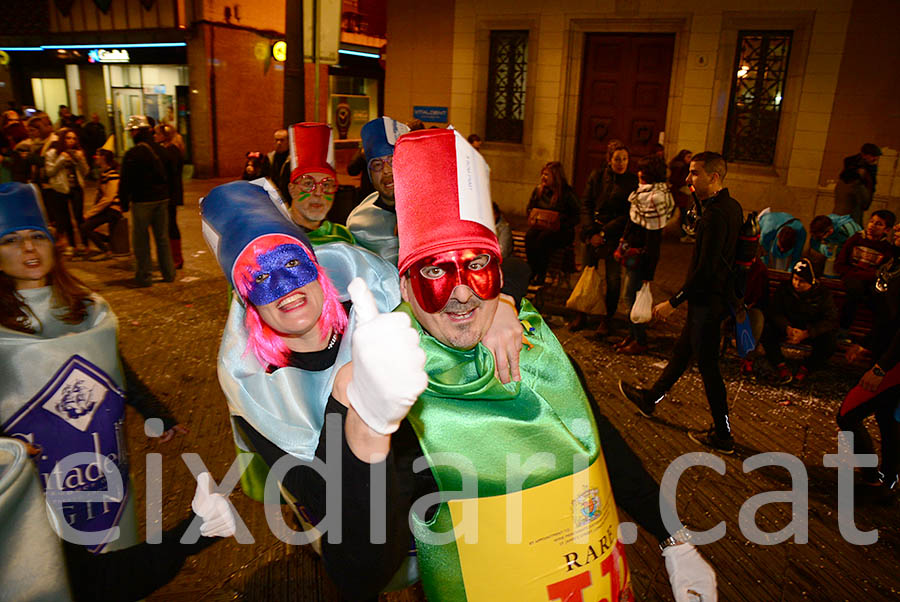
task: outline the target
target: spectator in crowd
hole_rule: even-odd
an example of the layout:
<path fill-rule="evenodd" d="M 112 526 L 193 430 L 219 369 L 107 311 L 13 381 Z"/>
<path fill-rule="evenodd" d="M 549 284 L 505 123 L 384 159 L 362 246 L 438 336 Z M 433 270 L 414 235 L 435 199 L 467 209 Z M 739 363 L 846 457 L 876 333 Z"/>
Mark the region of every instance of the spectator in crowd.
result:
<path fill-rule="evenodd" d="M 17 112 L 13 110 L 9 110 L 4 112 L 0 118 L 0 132 L 8 138 L 10 143 L 13 147 L 29 137 L 27 129 Z"/>
<path fill-rule="evenodd" d="M 59 130 L 57 140 L 52 143 L 45 156 L 45 168 L 51 189 L 47 191 L 46 201 L 49 214 L 59 234 L 64 234 L 67 240 L 64 255 L 71 256 L 76 245 L 75 251 L 80 255 L 86 253 L 87 248 L 83 243 L 77 244 L 72 219 L 80 230 L 84 221 L 84 178 L 89 172 L 88 163 L 75 130 L 64 128 Z"/>
<path fill-rule="evenodd" d="M 845 158 L 842 170 L 835 188 L 835 202 L 832 213 L 839 215 L 851 215 L 858 225 L 863 226 L 863 214 L 870 207 L 875 191 L 877 183 L 877 167 L 879 158 L 882 153 L 879 147 L 871 143 L 862 144 L 860 153 Z"/>
<path fill-rule="evenodd" d="M 95 112 L 91 114 L 91 120 L 82 127 L 82 144 L 92 168 L 96 167 L 92 162 L 97 150 L 103 146 L 107 139 L 106 130 L 97 113 Z"/>
<path fill-rule="evenodd" d="M 169 124 L 158 124 L 155 129 L 155 140 L 169 156 L 169 161 L 174 167 L 174 176 L 170 182 L 170 190 L 169 203 L 167 208 L 168 216 L 168 234 L 172 257 L 176 269 L 182 269 L 184 264 L 180 230 L 177 223 L 177 206 L 184 206 L 183 174 L 184 160 L 183 148 L 176 143 L 176 130 Z"/>
<path fill-rule="evenodd" d="M 808 256 L 813 265 L 817 276 L 823 275 L 825 265 L 828 259 L 835 260 L 845 242 L 852 236 L 862 229 L 850 215 L 842 216 L 831 214 L 816 216 L 810 224 L 810 243 L 808 251 Z"/>
<path fill-rule="evenodd" d="M 157 260 L 164 282 L 173 282 L 176 275 L 168 234 L 168 208 L 171 192 L 170 181 L 176 177 L 176 167 L 171 160 L 171 155 L 155 142 L 149 121 L 144 115 L 130 116 L 126 126 L 134 142 L 134 146 L 126 152 L 123 158 L 119 192 L 123 212 L 131 210 L 132 220 L 132 242 L 136 263 L 134 287 L 148 287 L 152 285 L 151 274 L 152 267 L 149 232 L 152 228 L 156 248 Z"/>
<path fill-rule="evenodd" d="M 59 105 L 58 114 L 59 118 L 54 125 L 54 129 L 59 130 L 63 128 L 75 129 L 80 135 L 80 127 L 78 124 L 78 117 L 73 114 L 67 105 Z"/>
<path fill-rule="evenodd" d="M 279 129 L 274 132 L 274 149 L 267 154 L 268 169 L 267 176 L 276 189 L 280 191 L 285 202 L 290 203 L 290 195 L 287 189 L 290 177 L 290 147 L 289 134 L 287 129 Z"/>
<path fill-rule="evenodd" d="M 806 257 L 794 264 L 791 280 L 783 282 L 773 295 L 768 307 L 761 341 L 769 363 L 777 370 L 776 383 L 783 385 L 793 381 L 799 384 L 805 383 L 810 373 L 821 368 L 833 354 L 837 345 L 837 310 L 830 292 L 815 276 L 811 263 Z M 803 343 L 811 345 L 812 350 L 794 375 L 787 364 L 781 348 L 784 343 L 796 345 Z"/>
<path fill-rule="evenodd" d="M 417 118 L 414 118 L 406 122 L 406 126 L 408 127 L 409 131 L 415 131 L 425 129 L 425 125 L 423 121 Z"/>
<path fill-rule="evenodd" d="M 689 431 L 689 437 L 695 442 L 725 454 L 734 453 L 734 444 L 728 412 L 727 393 L 719 367 L 719 347 L 721 339 L 721 323 L 728 311 L 727 307 L 734 294 L 734 278 L 732 270 L 743 219 L 742 208 L 722 184 L 728 170 L 724 158 L 717 153 L 708 151 L 693 156 L 687 181 L 695 192 L 702 210 L 697 229 L 697 239 L 686 279 L 680 291 L 668 300 L 656 305 L 652 314 L 658 319 L 667 319 L 683 301 L 689 302 L 687 319 L 666 367 L 651 388 L 645 389 L 620 380 L 619 387 L 624 397 L 636 405 L 642 414 L 649 417 L 686 370 L 695 354 L 714 423 L 707 431 Z"/>
<path fill-rule="evenodd" d="M 118 171 L 119 166 L 111 150 L 101 148 L 97 150 L 94 161 L 100 172 L 97 195 L 93 205 L 85 215 L 85 220 L 81 227 L 82 239 L 93 241 L 100 253 L 92 257 L 90 261 L 99 261 L 112 258 L 112 253 L 109 244 L 117 224 L 122 217 L 122 210 L 118 194 L 120 177 Z M 107 225 L 109 234 L 104 234 L 96 230 L 103 225 Z"/>
<path fill-rule="evenodd" d="M 492 202 L 493 213 L 495 222 L 495 232 L 497 235 L 500 246 L 502 258 L 505 260 L 513 254 L 513 244 L 512 231 L 510 225 L 506 220 L 496 202 Z"/>
<path fill-rule="evenodd" d="M 849 341 L 849 329 L 854 319 L 859 303 L 865 301 L 871 308 L 874 292 L 874 285 L 878 269 L 892 256 L 891 244 L 888 239 L 888 233 L 895 224 L 896 220 L 894 213 L 888 210 L 876 210 L 871 216 L 865 229 L 855 234 L 846 241 L 836 259 L 835 268 L 840 277 L 846 291 L 845 301 L 840 313 L 840 337 L 842 341 Z"/>
<path fill-rule="evenodd" d="M 267 161 L 265 155 L 258 151 L 248 151 L 246 154 L 246 160 L 244 169 L 242 173 L 242 180 L 255 180 L 261 177 L 265 177 Z"/>
<path fill-rule="evenodd" d="M 643 285 L 652 282 L 659 259 L 662 231 L 667 221 L 674 211 L 674 200 L 666 182 L 666 163 L 656 154 L 641 158 L 638 162 L 639 187 L 629 196 L 629 219 L 621 240 L 628 246 L 626 251 L 620 243 L 618 252 L 626 271 L 625 301 L 629 309 L 633 306 L 638 292 Z M 630 334 L 615 346 L 618 352 L 630 355 L 641 354 L 647 351 L 647 324 L 629 321 Z"/>
<path fill-rule="evenodd" d="M 29 119 L 27 125 L 29 136 L 28 142 L 30 147 L 28 161 L 31 167 L 31 174 L 29 180 L 39 185 L 43 194 L 51 189 L 45 169 L 45 157 L 51 145 L 57 139 L 48 115 L 44 113 L 38 113 Z"/>
<path fill-rule="evenodd" d="M 474 148 L 480 152 L 480 149 L 482 145 L 482 139 L 478 134 L 472 133 L 467 138 L 467 142 Z"/>
<path fill-rule="evenodd" d="M 557 161 L 550 161 L 542 167 L 539 185 L 533 191 L 526 209 L 529 226 L 525 236 L 527 260 L 532 274 L 532 282 L 543 285 L 551 254 L 558 249 L 564 248 L 572 244 L 579 216 L 579 202 L 574 190 L 569 186 L 561 163 Z"/>
<path fill-rule="evenodd" d="M 686 182 L 690 163 L 693 153 L 687 149 L 683 149 L 668 163 L 669 175 L 668 179 L 669 187 L 674 199 L 675 204 L 679 212 L 679 216 L 680 224 L 684 224 L 686 212 L 693 206 L 693 196 Z M 683 231 L 682 242 L 692 243 L 694 238 Z"/>
<path fill-rule="evenodd" d="M 333 223 L 326 219 L 334 201 L 334 196 L 338 189 L 336 172 L 334 167 L 333 134 L 331 127 L 323 123 L 304 122 L 290 126 L 289 194 L 291 219 L 305 231 L 314 245 L 335 241 L 355 242 L 352 233 L 343 225 Z"/>
<path fill-rule="evenodd" d="M 368 170 L 368 162 L 364 151 L 361 147 L 354 155 L 347 167 L 347 172 L 349 176 L 360 176 L 360 182 L 356 192 L 356 205 L 360 204 L 375 190 L 372 183 Z"/>
<path fill-rule="evenodd" d="M 768 268 L 782 271 L 789 271 L 801 258 L 806 239 L 806 231 L 801 221 L 788 213 L 782 212 L 776 212 L 766 209 L 759 214 L 760 237 L 760 244 L 765 254 L 764 260 Z"/>
<path fill-rule="evenodd" d="M 354 236 L 359 245 L 377 254 L 396 266 L 399 250 L 399 242 L 396 233 L 397 229 L 392 162 L 394 146 L 398 138 L 410 130 L 407 126 L 385 115 L 370 121 L 362 127 L 361 136 L 364 149 L 364 156 L 368 158 L 367 174 L 374 189 L 357 207 L 353 209 L 347 219 L 347 226 Z"/>
<path fill-rule="evenodd" d="M 581 238 L 586 243 L 583 265 L 598 265 L 601 259 L 605 261 L 605 293 L 606 315 L 597 326 L 597 336 L 609 335 L 612 319 L 616 312 L 621 291 L 621 267 L 615 258 L 613 251 L 624 230 L 629 209 L 628 199 L 631 193 L 638 188 L 639 183 L 636 175 L 628 171 L 629 151 L 621 140 L 610 140 L 607 149 L 607 163 L 603 168 L 593 170 L 589 177 L 582 203 L 582 223 Z M 569 327 L 576 330 L 584 326 L 586 319 L 585 314 L 576 314 Z"/>
<path fill-rule="evenodd" d="M 874 467 L 865 467 L 861 469 L 863 480 L 866 484 L 883 488 L 886 493 L 895 496 L 898 492 L 898 470 L 900 466 L 900 442 L 895 412 L 900 402 L 900 225 L 895 224 L 892 230 L 892 257 L 879 269 L 876 284 L 878 309 L 875 313 L 874 327 L 862 345 L 851 345 L 845 355 L 850 362 L 860 361 L 865 348 L 870 352 L 875 361 L 845 398 L 838 413 L 837 422 L 841 430 L 853 432 L 854 454 L 874 454 L 874 446 L 863 421 L 874 413 L 881 435 L 881 465 L 879 470 Z"/>

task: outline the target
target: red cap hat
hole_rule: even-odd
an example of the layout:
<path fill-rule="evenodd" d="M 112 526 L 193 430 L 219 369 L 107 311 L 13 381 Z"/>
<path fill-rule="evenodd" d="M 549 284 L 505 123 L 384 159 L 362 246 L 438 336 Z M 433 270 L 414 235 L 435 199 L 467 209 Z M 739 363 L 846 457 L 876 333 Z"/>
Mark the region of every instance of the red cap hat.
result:
<path fill-rule="evenodd" d="M 453 249 L 470 248 L 482 248 L 492 252 L 500 261 L 501 253 L 495 232 L 489 181 L 489 168 L 481 155 L 455 130 L 443 129 L 427 129 L 402 135 L 396 143 L 393 161 L 395 196 L 399 241 L 399 270 L 402 275 L 416 260 Z"/>
<path fill-rule="evenodd" d="M 314 172 L 321 172 L 336 177 L 333 147 L 332 129 L 328 124 L 308 122 L 293 124 L 289 128 L 291 171 L 290 179 L 291 183 L 304 174 Z"/>

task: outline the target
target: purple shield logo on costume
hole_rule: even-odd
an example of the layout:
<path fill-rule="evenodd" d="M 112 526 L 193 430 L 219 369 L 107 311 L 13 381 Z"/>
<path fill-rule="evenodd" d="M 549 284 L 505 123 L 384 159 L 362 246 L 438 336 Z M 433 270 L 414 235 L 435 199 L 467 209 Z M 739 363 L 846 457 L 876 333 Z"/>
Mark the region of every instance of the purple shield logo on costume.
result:
<path fill-rule="evenodd" d="M 72 528 L 85 532 L 104 531 L 118 525 L 127 499 L 129 472 L 123 433 L 125 392 L 102 370 L 81 356 L 72 355 L 39 392 L 2 426 L 3 430 L 11 436 L 26 441 L 41 451 L 35 459 L 44 490 L 63 492 L 104 492 L 101 502 L 66 502 L 62 504 L 63 517 Z M 92 461 L 71 467 L 64 473 L 56 467 L 66 457 L 79 451 L 93 455 Z M 108 483 L 104 471 L 118 470 L 124 488 L 117 491 Z M 100 552 L 109 541 L 88 547 L 94 553 Z"/>

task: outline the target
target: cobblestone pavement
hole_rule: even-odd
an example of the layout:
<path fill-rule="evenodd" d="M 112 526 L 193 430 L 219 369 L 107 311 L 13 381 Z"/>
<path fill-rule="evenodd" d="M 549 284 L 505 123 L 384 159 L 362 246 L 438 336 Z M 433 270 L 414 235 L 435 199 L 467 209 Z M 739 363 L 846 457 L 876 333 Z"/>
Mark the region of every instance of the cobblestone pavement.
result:
<path fill-rule="evenodd" d="M 845 542 L 838 529 L 837 471 L 823 467 L 823 454 L 836 451 L 834 414 L 843 394 L 862 371 L 835 360 L 805 387 L 772 387 L 764 360 L 758 361 L 758 378 L 741 379 L 733 352 L 723 363 L 738 453 L 724 459 L 724 475 L 702 467 L 685 471 L 678 490 L 678 509 L 685 523 L 704 530 L 725 520 L 727 536 L 702 551 L 717 569 L 721 600 L 896 600 L 900 589 L 896 506 L 885 506 L 868 496 L 858 495 L 855 521 L 860 531 L 878 529 L 878 543 L 858 547 Z M 144 507 L 147 487 L 162 488 L 165 527 L 173 526 L 188 513 L 194 485 L 181 454 L 197 454 L 217 480 L 222 480 L 235 458 L 226 407 L 215 373 L 216 354 L 227 311 L 226 282 L 200 235 L 197 199 L 220 181 L 193 181 L 186 184 L 186 205 L 178 210 L 186 264 L 173 284 L 157 282 L 149 289 L 131 289 L 124 286 L 133 276 L 129 260 L 72 263 L 75 273 L 109 301 L 119 318 L 121 353 L 134 374 L 130 387 L 141 387 L 167 404 L 191 433 L 163 445 L 145 436 L 141 417 L 129 408 L 127 430 L 139 509 Z M 609 340 L 596 341 L 587 330 L 573 335 L 562 327 L 564 318 L 548 309 L 547 316 L 568 352 L 584 370 L 593 398 L 659 480 L 672 460 L 687 452 L 703 451 L 686 437 L 687 428 L 704 428 L 710 420 L 698 372 L 689 370 L 651 419 L 642 418 L 616 393 L 618 377 L 648 383 L 660 372 L 685 311 L 679 311 L 669 324 L 653 326 L 650 354 L 634 357 L 616 355 Z M 282 600 L 339 600 L 313 551 L 281 542 L 276 535 L 293 526 L 292 519 L 268 529 L 262 505 L 246 498 L 237 487 L 231 499 L 256 542 L 246 545 L 226 540 L 190 559 L 174 581 L 149 598 L 157 601 Z M 787 452 L 799 459 L 792 483 L 796 491 L 807 489 L 801 478 L 808 478 L 809 508 L 779 502 L 762 505 L 755 514 L 757 525 L 772 539 L 795 518 L 808 523 L 808 544 L 798 540 L 774 545 L 753 544 L 739 525 L 740 512 L 755 515 L 744 503 L 756 494 L 791 489 L 791 476 L 785 468 L 764 467 L 744 473 L 743 461 L 761 451 Z M 642 531 L 628 552 L 635 592 L 639 600 L 672 600 L 665 569 L 652 539 Z M 691 247 L 667 242 L 654 287 L 656 295 L 669 294 L 680 284 Z M 162 479 L 146 483 L 146 458 L 149 453 L 162 454 Z M 382 600 L 422 600 L 419 588 L 382 596 Z"/>

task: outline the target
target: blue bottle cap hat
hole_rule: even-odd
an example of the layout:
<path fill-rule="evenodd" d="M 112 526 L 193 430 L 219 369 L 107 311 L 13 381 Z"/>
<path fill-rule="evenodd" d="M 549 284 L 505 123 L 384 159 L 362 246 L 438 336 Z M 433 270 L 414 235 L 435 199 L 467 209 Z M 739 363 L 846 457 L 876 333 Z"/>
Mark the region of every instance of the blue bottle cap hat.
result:
<path fill-rule="evenodd" d="M 53 239 L 45 218 L 40 195 L 36 187 L 29 184 L 12 182 L 0 184 L 0 236 L 19 230 L 41 230 Z"/>

